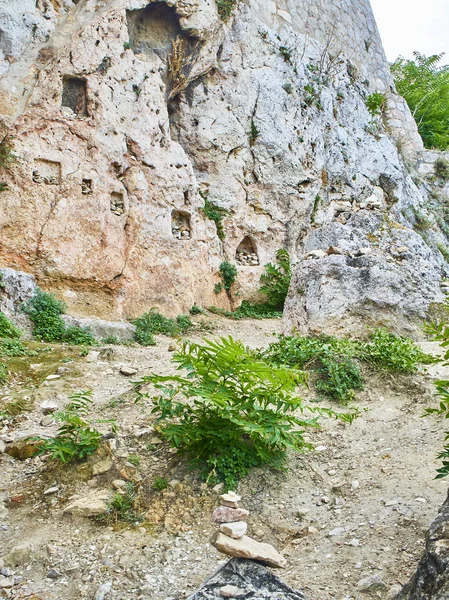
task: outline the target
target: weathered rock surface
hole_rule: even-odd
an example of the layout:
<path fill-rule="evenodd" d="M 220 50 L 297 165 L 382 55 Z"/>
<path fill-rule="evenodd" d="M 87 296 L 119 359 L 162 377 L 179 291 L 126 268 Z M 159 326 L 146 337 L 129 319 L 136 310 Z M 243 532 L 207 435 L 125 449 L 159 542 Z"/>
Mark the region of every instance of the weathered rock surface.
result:
<path fill-rule="evenodd" d="M 154 306 L 176 315 L 195 304 L 230 307 L 228 295 L 214 293 L 218 266 L 224 259 L 237 263 L 239 299 L 255 297 L 264 263 L 273 260 L 277 249 L 286 246 L 294 260 L 319 248 L 311 242 L 314 231 L 338 220 L 350 223 L 349 207 L 359 201 L 368 210 L 390 212 L 395 223 L 411 232 L 417 214 L 427 215 L 427 191 L 418 189 L 404 167 L 393 140 L 401 140 L 401 149 L 410 156 L 423 149 L 412 118 L 402 99 L 391 91 L 391 78 L 368 0 L 350 0 L 345 7 L 330 1 L 240 3 L 228 26 L 219 19 L 216 2 L 174 0 L 165 4 L 138 0 L 33 2 L 18 0 L 13 8 L 2 3 L 5 18 L 0 39 L 0 134 L 10 134 L 14 151 L 19 158 L 1 176 L 8 188 L 2 192 L 0 263 L 34 274 L 42 287 L 53 291 L 67 302 L 71 314 L 117 320 L 134 317 Z M 426 236 L 429 248 L 428 282 L 418 304 L 422 308 L 439 299 L 438 282 L 447 269 L 436 244 L 446 242 L 438 226 Z M 375 90 L 388 93 L 386 117 L 393 141 L 380 121 L 369 115 L 364 101 Z M 214 223 L 204 215 L 204 197 L 226 209 L 223 240 L 219 239 Z M 352 228 L 354 247 L 365 248 L 364 229 Z M 287 323 L 308 321 L 294 314 L 299 303 L 292 297 Z M 178 44 L 180 64 L 175 68 L 173 43 Z M 392 275 L 387 286 L 409 278 Z M 413 245 L 410 264 L 419 264 Z"/>
<path fill-rule="evenodd" d="M 31 330 L 31 324 L 28 318 L 21 310 L 21 305 L 33 296 L 37 287 L 34 276 L 27 273 L 9 268 L 0 268 L 1 279 L 0 294 L 0 310 L 13 319 L 16 324 L 26 332 Z"/>
<path fill-rule="evenodd" d="M 264 567 L 252 561 L 241 559 L 233 559 L 222 567 L 195 593 L 187 600 L 215 600 L 220 597 L 220 589 L 226 586 L 234 586 L 243 591 L 241 598 L 256 598 L 259 600 L 305 600 L 304 594 L 295 591 L 288 586 Z"/>
<path fill-rule="evenodd" d="M 420 562 L 416 573 L 397 596 L 395 600 L 446 600 L 449 596 L 449 496 L 448 496 L 437 517 L 431 525 L 426 537 L 426 550 Z"/>
<path fill-rule="evenodd" d="M 231 538 L 218 531 L 212 538 L 211 543 L 222 553 L 238 558 L 245 558 L 259 561 L 268 566 L 276 568 L 284 568 L 287 562 L 285 558 L 275 550 L 275 548 L 269 544 L 258 542 L 245 535 L 238 539 Z"/>
<path fill-rule="evenodd" d="M 64 315 L 63 318 L 67 326 L 77 326 L 90 329 L 93 336 L 100 341 L 109 337 L 114 337 L 121 342 L 131 340 L 134 338 L 135 326 L 129 322 L 121 321 L 108 321 L 100 319 L 85 317 L 72 317 L 68 315 Z"/>
<path fill-rule="evenodd" d="M 98 491 L 87 496 L 76 499 L 67 506 L 64 510 L 63 513 L 79 517 L 90 517 L 97 516 L 104 513 L 106 511 L 107 507 L 106 501 L 108 497 L 108 492 L 102 491 Z"/>
<path fill-rule="evenodd" d="M 247 516 L 249 513 L 246 509 L 240 508 L 235 509 L 230 507 L 223 506 L 219 506 L 213 511 L 212 516 L 212 521 L 216 523 L 225 523 L 236 522 L 240 521 Z"/>

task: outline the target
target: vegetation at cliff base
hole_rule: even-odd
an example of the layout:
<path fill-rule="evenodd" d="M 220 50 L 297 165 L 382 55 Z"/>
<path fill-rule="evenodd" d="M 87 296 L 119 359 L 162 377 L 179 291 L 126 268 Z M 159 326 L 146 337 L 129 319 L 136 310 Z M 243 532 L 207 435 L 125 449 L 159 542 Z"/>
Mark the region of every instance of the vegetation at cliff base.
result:
<path fill-rule="evenodd" d="M 449 65 L 442 65 L 444 54 L 433 55 L 428 57 L 418 52 L 414 52 L 414 60 L 409 60 L 399 57 L 393 64 L 391 68 L 397 90 L 405 99 L 414 117 L 426 148 L 444 150 L 449 149 Z"/>
<path fill-rule="evenodd" d="M 140 345 L 147 346 L 155 345 L 154 334 L 161 334 L 173 337 L 178 335 L 182 335 L 188 332 L 194 326 L 191 320 L 188 316 L 182 315 L 178 315 L 175 319 L 166 317 L 153 309 L 131 322 L 136 326 L 134 338 Z"/>

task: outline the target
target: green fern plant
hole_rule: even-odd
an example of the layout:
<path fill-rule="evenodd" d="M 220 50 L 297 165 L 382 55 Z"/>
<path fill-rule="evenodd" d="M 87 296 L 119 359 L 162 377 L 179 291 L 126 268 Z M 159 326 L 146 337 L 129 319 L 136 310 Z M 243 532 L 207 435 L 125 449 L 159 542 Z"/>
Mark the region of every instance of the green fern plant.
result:
<path fill-rule="evenodd" d="M 288 251 L 284 249 L 279 249 L 276 254 L 276 260 L 277 264 L 273 264 L 269 263 L 265 265 L 265 273 L 261 276 L 260 281 L 262 285 L 260 291 L 267 296 L 267 304 L 272 307 L 279 310 L 283 310 L 284 305 L 291 279 L 291 266 L 290 257 Z"/>
<path fill-rule="evenodd" d="M 160 393 L 152 399 L 152 412 L 157 418 L 157 430 L 179 453 L 186 455 L 193 466 L 199 469 L 204 479 L 215 482 L 223 480 L 228 487 L 232 487 L 255 466 L 267 465 L 279 469 L 285 466 L 286 451 L 290 449 L 298 451 L 309 445 L 304 438 L 304 429 L 318 426 L 319 413 L 337 416 L 331 411 L 305 405 L 302 399 L 294 395 L 296 385 L 307 382 L 304 373 L 271 365 L 258 358 L 240 342 L 228 337 L 216 341 L 206 340 L 202 345 L 186 341 L 173 358 L 179 370 L 187 370 L 187 375 L 162 376 L 154 374 L 143 378 L 137 385 L 137 398 L 150 397 L 150 393 L 141 390 L 150 383 Z"/>
<path fill-rule="evenodd" d="M 22 332 L 20 331 L 4 313 L 0 311 L 0 338 L 20 338 Z"/>
<path fill-rule="evenodd" d="M 61 423 L 55 437 L 50 439 L 38 438 L 42 443 L 39 447 L 39 453 L 49 454 L 51 459 L 65 464 L 77 461 L 82 461 L 94 454 L 101 444 L 102 435 L 87 418 L 93 402 L 91 391 L 83 391 L 69 397 L 70 401 L 63 411 L 55 413 L 55 419 Z M 111 421 L 113 430 L 116 430 L 115 424 Z"/>

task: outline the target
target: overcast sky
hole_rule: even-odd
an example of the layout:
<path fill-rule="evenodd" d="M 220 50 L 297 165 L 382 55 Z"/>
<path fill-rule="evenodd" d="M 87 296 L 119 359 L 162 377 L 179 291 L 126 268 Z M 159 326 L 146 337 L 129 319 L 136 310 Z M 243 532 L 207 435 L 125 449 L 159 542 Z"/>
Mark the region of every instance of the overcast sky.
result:
<path fill-rule="evenodd" d="M 449 0 L 370 0 L 376 18 L 388 60 L 393 61 L 399 54 L 411 59 L 413 51 L 417 50 L 426 55 L 437 54 L 445 51 L 444 63 L 449 65 Z"/>

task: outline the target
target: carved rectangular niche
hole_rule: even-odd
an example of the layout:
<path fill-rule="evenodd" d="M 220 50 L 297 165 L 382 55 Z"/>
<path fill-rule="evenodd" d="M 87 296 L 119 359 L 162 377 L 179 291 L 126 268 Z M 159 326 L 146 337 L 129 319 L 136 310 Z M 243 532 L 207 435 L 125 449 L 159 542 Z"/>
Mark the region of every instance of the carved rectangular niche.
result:
<path fill-rule="evenodd" d="M 86 80 L 81 78 L 67 76 L 63 78 L 63 83 L 62 100 L 61 105 L 63 109 L 70 109 L 76 116 L 87 116 L 87 89 Z"/>
<path fill-rule="evenodd" d="M 42 159 L 35 159 L 34 164 L 34 168 L 32 174 L 32 178 L 33 182 L 42 184 L 53 185 L 59 185 L 61 181 L 61 162 L 53 161 Z"/>
<path fill-rule="evenodd" d="M 172 233 L 174 238 L 179 240 L 190 239 L 192 234 L 191 227 L 190 215 L 188 212 L 176 210 L 172 212 Z"/>
<path fill-rule="evenodd" d="M 253 240 L 250 236 L 246 236 L 240 243 L 236 251 L 236 261 L 240 264 L 244 266 L 255 266 L 259 265 L 259 261 L 256 244 L 254 238 Z"/>
<path fill-rule="evenodd" d="M 125 206 L 123 193 L 119 192 L 112 192 L 110 198 L 110 209 L 115 215 L 119 216 L 124 214 L 125 210 Z"/>
<path fill-rule="evenodd" d="M 82 179 L 81 187 L 81 191 L 83 195 L 88 195 L 92 194 L 93 189 L 92 184 L 92 180 L 90 179 Z"/>

